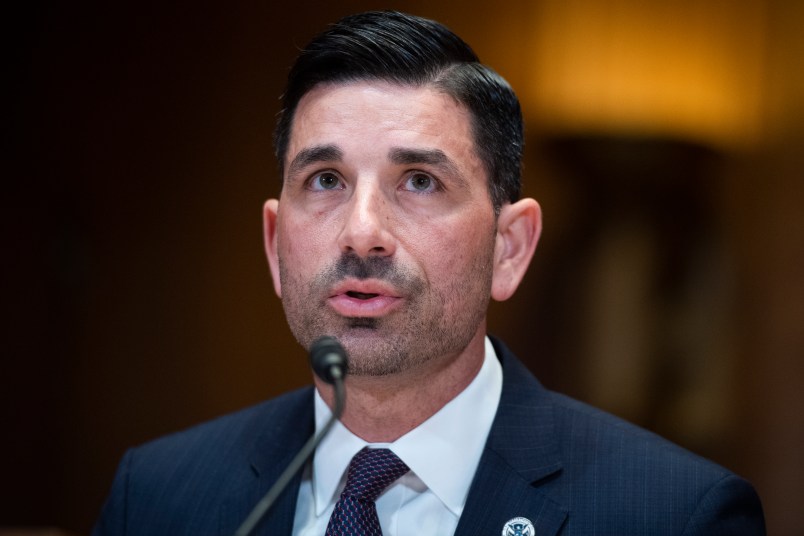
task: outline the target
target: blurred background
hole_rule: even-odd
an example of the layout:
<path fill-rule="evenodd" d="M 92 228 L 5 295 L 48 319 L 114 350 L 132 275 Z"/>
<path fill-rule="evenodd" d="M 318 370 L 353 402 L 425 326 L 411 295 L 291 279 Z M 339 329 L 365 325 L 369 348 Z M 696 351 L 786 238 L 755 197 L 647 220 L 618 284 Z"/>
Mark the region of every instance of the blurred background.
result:
<path fill-rule="evenodd" d="M 641 424 L 752 479 L 763 499 L 770 534 L 804 535 L 804 129 L 804 3 L 784 0 L 596 0 L 428 1 L 140 2 L 42 2 L 5 8 L 3 37 L 10 55 L 5 86 L 9 91 L 2 219 L 4 342 L 0 399 L 0 527 L 53 527 L 88 535 L 125 448 L 309 383 L 306 355 L 291 339 L 261 251 L 261 204 L 280 190 L 270 138 L 284 77 L 300 45 L 341 15 L 367 9 L 393 8 L 438 19 L 464 37 L 482 58 L 510 81 L 522 100 L 527 126 L 525 193 L 543 203 L 546 230 L 526 281 L 513 300 L 492 306 L 491 332 L 503 337 L 545 384 Z"/>

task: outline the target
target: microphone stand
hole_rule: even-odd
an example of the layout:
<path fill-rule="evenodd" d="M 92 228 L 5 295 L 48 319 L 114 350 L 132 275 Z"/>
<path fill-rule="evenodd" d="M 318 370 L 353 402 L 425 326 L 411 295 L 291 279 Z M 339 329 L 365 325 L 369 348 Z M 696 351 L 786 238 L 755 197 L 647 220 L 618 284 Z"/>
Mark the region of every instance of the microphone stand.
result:
<path fill-rule="evenodd" d="M 321 441 L 327 434 L 334 424 L 342 415 L 345 403 L 344 373 L 340 367 L 331 367 L 330 374 L 332 375 L 335 394 L 334 401 L 334 408 L 331 416 L 321 431 L 309 439 L 266 494 L 257 504 L 237 530 L 234 536 L 246 536 L 251 533 L 264 515 L 307 460 Z"/>

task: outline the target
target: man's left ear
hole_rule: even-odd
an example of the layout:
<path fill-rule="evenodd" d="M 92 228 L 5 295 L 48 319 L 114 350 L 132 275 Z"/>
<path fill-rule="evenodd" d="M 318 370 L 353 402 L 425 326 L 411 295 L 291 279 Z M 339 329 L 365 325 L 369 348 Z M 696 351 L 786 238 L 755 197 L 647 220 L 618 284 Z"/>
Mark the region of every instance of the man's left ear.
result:
<path fill-rule="evenodd" d="M 502 206 L 497 223 L 497 232 L 494 256 L 494 265 L 491 294 L 492 298 L 498 301 L 503 301 L 511 297 L 519 285 L 526 272 L 537 245 L 542 230 L 542 218 L 540 205 L 533 199 L 527 198 Z"/>

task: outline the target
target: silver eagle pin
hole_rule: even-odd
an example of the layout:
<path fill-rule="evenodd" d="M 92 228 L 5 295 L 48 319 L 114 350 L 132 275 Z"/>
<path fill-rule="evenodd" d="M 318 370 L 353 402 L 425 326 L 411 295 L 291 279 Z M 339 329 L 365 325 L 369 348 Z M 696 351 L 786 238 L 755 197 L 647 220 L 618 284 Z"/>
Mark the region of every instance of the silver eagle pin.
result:
<path fill-rule="evenodd" d="M 535 530 L 533 525 L 529 519 L 522 517 L 517 517 L 511 519 L 505 523 L 502 533 L 502 536 L 535 536 Z"/>

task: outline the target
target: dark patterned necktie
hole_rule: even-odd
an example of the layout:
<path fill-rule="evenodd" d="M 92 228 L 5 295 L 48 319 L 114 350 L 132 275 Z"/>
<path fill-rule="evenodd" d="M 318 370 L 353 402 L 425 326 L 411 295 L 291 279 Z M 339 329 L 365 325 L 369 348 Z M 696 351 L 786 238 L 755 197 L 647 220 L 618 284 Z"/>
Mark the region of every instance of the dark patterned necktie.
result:
<path fill-rule="evenodd" d="M 326 536 L 382 536 L 375 501 L 385 488 L 410 470 L 390 449 L 370 449 L 366 446 L 354 456 L 349 465 L 346 485 L 336 505 L 326 530 Z"/>

